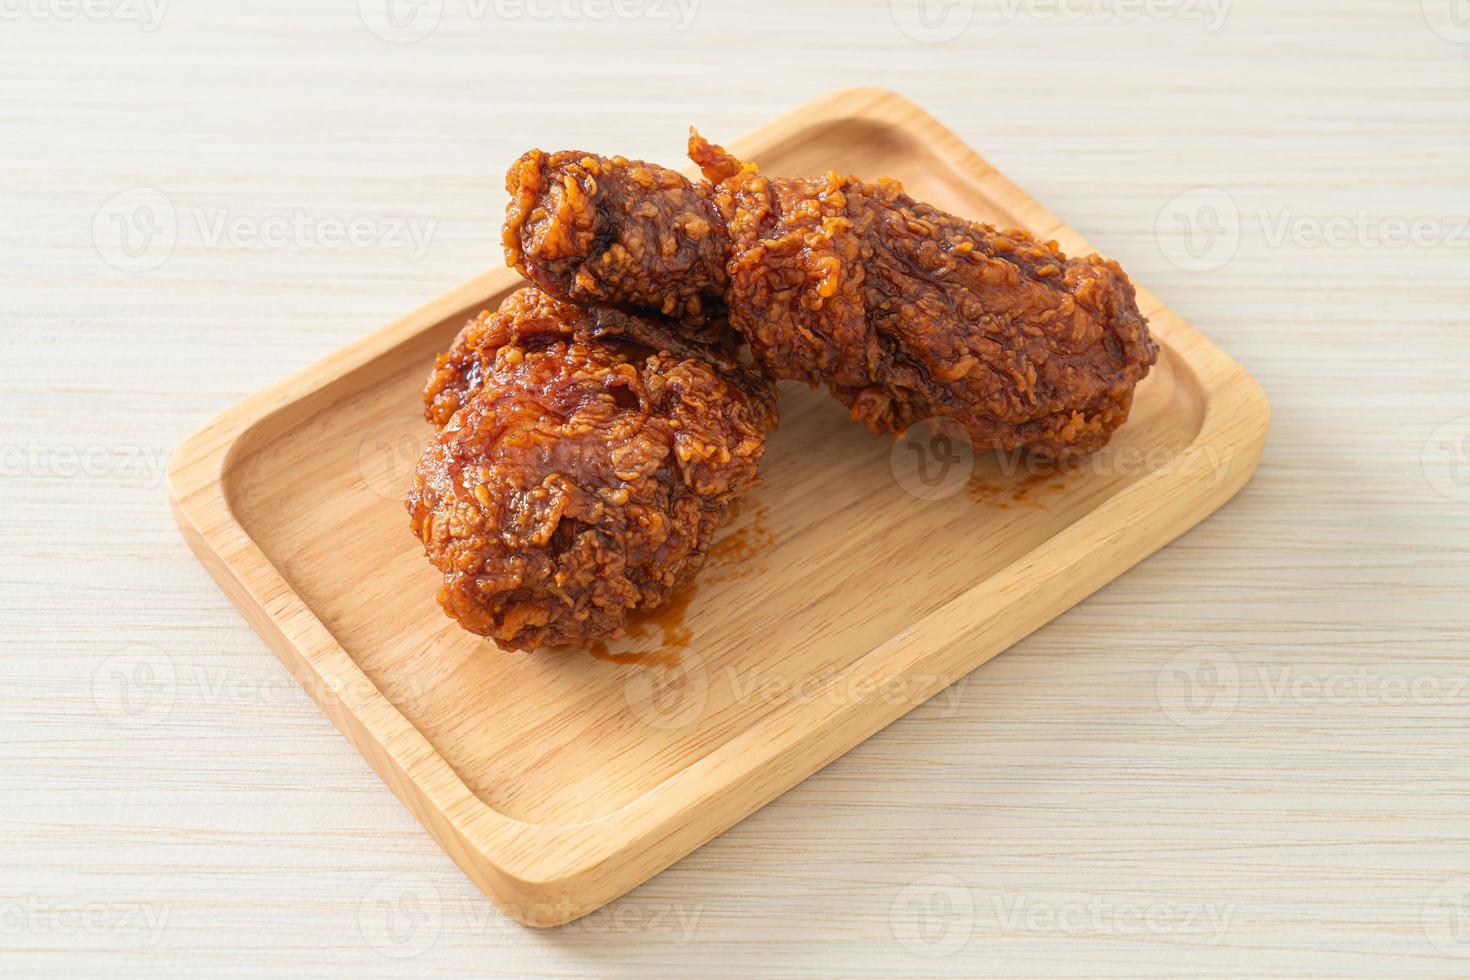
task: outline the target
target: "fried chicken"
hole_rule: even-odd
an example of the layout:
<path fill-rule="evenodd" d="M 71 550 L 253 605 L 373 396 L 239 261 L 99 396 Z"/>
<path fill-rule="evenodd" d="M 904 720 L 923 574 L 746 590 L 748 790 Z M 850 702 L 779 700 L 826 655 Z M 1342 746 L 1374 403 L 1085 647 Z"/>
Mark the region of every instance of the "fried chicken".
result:
<path fill-rule="evenodd" d="M 507 189 L 511 195 L 503 237 L 509 263 L 553 295 L 581 304 L 625 304 L 700 324 L 722 307 L 729 242 L 708 185 L 693 183 L 674 170 L 618 157 L 610 160 L 573 151 L 550 154 L 535 150 L 523 155 L 507 174 Z"/>
<path fill-rule="evenodd" d="M 444 579 L 438 601 L 466 629 L 493 639 L 506 650 L 616 638 L 633 610 L 659 605 L 696 573 L 729 506 L 755 486 L 766 433 L 777 422 L 773 383 L 740 360 L 733 334 L 721 323 L 686 331 L 656 317 L 570 305 L 529 286 L 466 325 L 448 352 L 440 356 L 424 393 L 425 416 L 441 429 L 424 453 L 407 500 L 413 530 Z"/>
<path fill-rule="evenodd" d="M 778 378 L 825 384 L 855 418 L 877 433 L 898 433 L 927 416 L 947 417 L 963 425 L 975 449 L 1025 450 L 1057 458 L 1095 450 L 1127 419 L 1135 387 L 1158 356 L 1128 278 L 1116 263 L 1096 256 L 1068 259 L 1054 243 L 960 218 L 913 199 L 893 180 L 869 182 L 832 173 L 820 178 L 770 178 L 692 132 L 688 151 L 706 177 L 698 183 L 657 165 L 575 152 L 527 152 L 506 175 L 511 197 L 504 234 L 507 261 L 550 292 L 572 301 L 626 304 L 701 322 L 725 310 L 764 368 Z"/>

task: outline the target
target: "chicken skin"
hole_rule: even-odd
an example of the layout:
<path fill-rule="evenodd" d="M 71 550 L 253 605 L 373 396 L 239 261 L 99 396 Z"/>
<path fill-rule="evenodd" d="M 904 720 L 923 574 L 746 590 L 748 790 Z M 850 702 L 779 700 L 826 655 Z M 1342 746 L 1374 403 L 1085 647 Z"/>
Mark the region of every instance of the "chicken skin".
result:
<path fill-rule="evenodd" d="M 1127 419 L 1135 388 L 1158 356 L 1130 282 L 1118 264 L 1098 257 L 1068 258 L 1054 243 L 957 217 L 910 198 L 894 180 L 865 181 L 832 173 L 820 178 L 772 178 L 691 132 L 689 151 L 706 178 L 698 183 L 657 165 L 575 152 L 528 152 L 510 168 L 504 242 L 509 263 L 554 295 L 576 302 L 623 304 L 699 323 L 726 315 L 772 377 L 826 385 L 856 419 L 878 433 L 900 433 L 915 421 L 936 415 L 958 421 L 977 450 L 1024 450 L 1051 458 L 1095 451 Z"/>
<path fill-rule="evenodd" d="M 761 373 L 741 363 L 732 335 L 722 323 L 687 331 L 654 317 L 566 304 L 531 286 L 466 325 L 448 352 L 440 356 L 424 393 L 425 416 L 440 429 L 417 468 L 407 503 L 413 530 L 444 577 L 438 600 L 450 618 L 508 650 L 590 642 L 620 636 L 631 612 L 661 604 L 696 573 L 729 506 L 755 486 L 766 434 L 776 421 L 775 389 Z"/>

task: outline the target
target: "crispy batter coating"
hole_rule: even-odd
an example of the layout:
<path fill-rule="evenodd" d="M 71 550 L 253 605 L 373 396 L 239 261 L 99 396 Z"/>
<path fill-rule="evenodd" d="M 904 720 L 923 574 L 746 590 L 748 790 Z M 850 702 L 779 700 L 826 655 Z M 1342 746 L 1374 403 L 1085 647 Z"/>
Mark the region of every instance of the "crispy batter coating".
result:
<path fill-rule="evenodd" d="M 770 378 L 749 360 L 741 338 L 721 319 L 696 326 L 609 307 L 587 306 L 565 302 L 532 285 L 510 294 L 496 311 L 484 311 L 464 326 L 447 352 L 439 355 L 424 392 L 425 418 L 441 429 L 472 392 L 482 386 L 501 347 L 533 348 L 561 338 L 599 343 L 637 354 L 640 348 L 667 352 L 683 360 L 701 360 L 711 366 L 722 379 L 753 396 L 752 410 L 764 413 L 774 408 L 775 398 Z M 774 415 L 761 421 L 767 430 L 775 425 Z"/>
<path fill-rule="evenodd" d="M 555 294 L 572 296 L 565 286 L 590 283 L 601 300 L 658 308 L 687 308 L 690 291 L 703 293 L 702 310 L 726 304 L 730 323 L 746 337 L 761 364 L 776 377 L 823 384 L 875 433 L 895 433 L 928 416 L 952 417 L 964 426 L 976 449 L 1026 449 L 1043 456 L 1064 456 L 1098 449 L 1127 418 L 1135 386 L 1158 356 L 1128 278 L 1116 263 L 1093 256 L 1070 260 L 1053 242 L 959 218 L 912 199 L 892 180 L 872 183 L 832 173 L 820 178 L 770 178 L 691 132 L 690 153 L 707 180 L 673 188 L 665 170 L 656 195 L 630 173 L 650 165 L 577 153 L 526 154 L 507 176 L 514 200 L 508 215 L 506 239 L 510 261 Z M 689 209 L 710 199 L 716 223 L 693 241 L 684 225 L 668 222 L 650 201 L 677 198 Z M 667 292 L 661 266 L 647 262 L 649 254 L 685 256 L 697 248 L 700 260 Z M 708 272 L 711 242 L 723 249 L 723 276 Z M 571 192 L 550 191 L 571 184 L 585 191 L 574 208 L 565 204 Z M 555 269 L 525 256 L 555 252 Z M 617 247 L 625 239 L 637 240 L 640 248 Z"/>
<path fill-rule="evenodd" d="M 696 185 L 678 173 L 656 165 L 616 157 L 606 159 L 573 151 L 548 154 L 536 149 L 523 155 L 506 174 L 510 197 L 503 237 L 508 263 L 558 297 L 582 304 L 628 304 L 696 323 L 704 322 L 718 306 L 725 284 L 726 240 L 715 233 L 720 222 L 708 185 Z"/>
<path fill-rule="evenodd" d="M 426 416 L 442 428 L 419 464 L 407 502 L 413 530 L 445 578 L 438 599 L 447 613 L 472 632 L 490 637 L 506 650 L 616 638 L 634 609 L 659 605 L 696 573 L 729 506 L 755 486 L 766 433 L 776 422 L 774 387 L 762 375 L 740 364 L 724 346 L 676 335 L 669 324 L 613 311 L 577 308 L 529 287 L 467 324 L 448 353 L 440 357 L 425 392 Z"/>

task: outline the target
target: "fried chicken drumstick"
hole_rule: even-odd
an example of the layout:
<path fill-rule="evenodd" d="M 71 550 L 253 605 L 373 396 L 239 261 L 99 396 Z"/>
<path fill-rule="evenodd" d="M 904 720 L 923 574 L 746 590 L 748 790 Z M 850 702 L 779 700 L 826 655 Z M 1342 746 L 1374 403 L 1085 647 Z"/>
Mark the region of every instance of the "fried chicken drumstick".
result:
<path fill-rule="evenodd" d="M 617 638 L 632 610 L 659 605 L 696 573 L 729 506 L 755 486 L 766 433 L 777 421 L 772 383 L 737 359 L 734 337 L 722 323 L 688 331 L 656 317 L 570 305 L 529 286 L 466 325 L 448 352 L 440 356 L 424 394 L 425 414 L 440 430 L 418 466 L 407 502 L 413 528 L 444 580 L 438 599 L 446 612 L 468 630 L 492 638 L 505 650 Z"/>
<path fill-rule="evenodd" d="M 700 323 L 727 312 L 730 323 L 748 340 L 761 365 L 775 377 L 823 384 L 875 433 L 897 433 L 926 416 L 945 416 L 963 425 L 976 449 L 1024 450 L 1058 458 L 1100 448 L 1129 415 L 1134 388 L 1156 360 L 1156 350 L 1128 279 L 1117 263 L 1094 256 L 1070 259 L 1052 242 L 966 220 L 912 199 L 893 181 L 868 182 L 834 173 L 815 179 L 766 177 L 691 131 L 689 153 L 706 177 L 699 183 L 654 164 L 573 152 L 524 154 L 507 173 L 510 201 L 503 238 L 509 263 L 550 293 L 574 302 L 622 304 Z"/>

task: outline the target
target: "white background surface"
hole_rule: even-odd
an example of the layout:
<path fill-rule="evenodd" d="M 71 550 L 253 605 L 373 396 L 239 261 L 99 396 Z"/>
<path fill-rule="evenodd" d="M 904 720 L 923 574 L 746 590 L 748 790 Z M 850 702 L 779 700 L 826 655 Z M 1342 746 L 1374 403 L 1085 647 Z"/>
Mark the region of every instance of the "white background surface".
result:
<path fill-rule="evenodd" d="M 0 972 L 482 974 L 553 976 L 840 975 L 1463 974 L 1470 972 L 1470 325 L 1470 11 L 1462 0 L 1059 0 L 936 3 L 926 30 L 913 2 L 697 2 L 686 25 L 673 5 L 627 0 L 618 8 L 443 0 L 436 30 L 414 43 L 384 42 L 378 0 L 152 0 L 44 0 L 0 0 L 0 574 Z M 1207 523 L 988 666 L 605 911 L 559 931 L 528 932 L 493 911 L 302 694 L 189 555 L 169 519 L 162 479 L 167 452 L 213 414 L 496 262 L 504 166 L 526 146 L 574 146 L 677 163 L 686 126 L 732 137 L 829 88 L 887 85 L 918 101 L 1245 364 L 1273 399 L 1273 435 L 1256 481 Z M 148 221 L 177 232 L 128 258 L 114 216 Z M 336 219 L 363 219 L 356 247 L 321 242 Z M 430 231 L 421 249 L 393 230 L 399 217 Z"/>

